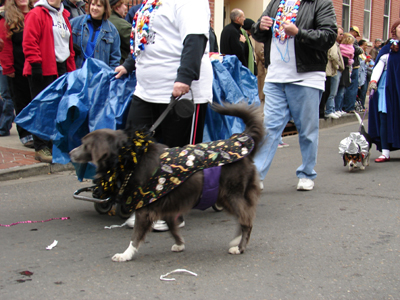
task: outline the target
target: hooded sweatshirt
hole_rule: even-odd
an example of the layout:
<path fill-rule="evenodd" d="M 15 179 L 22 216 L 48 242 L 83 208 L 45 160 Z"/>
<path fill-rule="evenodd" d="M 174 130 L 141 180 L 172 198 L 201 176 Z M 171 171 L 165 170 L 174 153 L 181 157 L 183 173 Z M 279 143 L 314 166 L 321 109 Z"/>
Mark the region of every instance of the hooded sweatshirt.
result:
<path fill-rule="evenodd" d="M 52 18 L 53 22 L 53 31 L 54 41 L 56 60 L 57 62 L 61 63 L 67 60 L 70 55 L 69 44 L 70 36 L 70 32 L 66 23 L 63 17 L 63 12 L 64 8 L 63 3 L 60 4 L 60 8 L 58 9 L 52 6 L 45 0 L 40 0 L 33 6 L 42 6 L 48 9 L 49 13 Z"/>

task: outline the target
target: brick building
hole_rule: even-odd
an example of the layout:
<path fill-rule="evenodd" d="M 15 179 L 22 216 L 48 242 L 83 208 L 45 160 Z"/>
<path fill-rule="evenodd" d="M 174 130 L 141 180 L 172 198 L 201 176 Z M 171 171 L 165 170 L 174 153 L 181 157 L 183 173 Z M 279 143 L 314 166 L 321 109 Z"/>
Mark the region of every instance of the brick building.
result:
<path fill-rule="evenodd" d="M 343 27 L 345 31 L 349 31 L 350 26 L 358 26 L 363 38 L 373 42 L 376 38 L 382 38 L 385 40 L 391 37 L 389 32 L 391 26 L 396 20 L 400 18 L 400 0 L 332 0 L 337 17 L 337 23 Z M 247 17 L 257 20 L 270 1 L 271 0 L 209 0 L 211 13 L 213 20 L 213 26 L 218 39 L 224 26 L 230 22 L 229 17 L 229 13 L 233 8 L 237 7 L 242 9 Z M 141 0 L 130 0 L 130 5 L 140 4 Z"/>

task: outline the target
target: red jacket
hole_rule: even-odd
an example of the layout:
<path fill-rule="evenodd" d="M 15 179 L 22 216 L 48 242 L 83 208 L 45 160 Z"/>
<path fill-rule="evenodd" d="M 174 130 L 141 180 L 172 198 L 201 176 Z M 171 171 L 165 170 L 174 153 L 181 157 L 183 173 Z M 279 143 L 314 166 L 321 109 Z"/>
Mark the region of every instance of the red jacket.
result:
<path fill-rule="evenodd" d="M 11 74 L 15 72 L 14 68 L 13 47 L 12 40 L 8 38 L 7 37 L 7 30 L 4 18 L 0 18 L 0 37 L 4 42 L 4 47 L 2 52 L 0 56 L 0 62 L 3 69 L 3 73 L 4 75 Z"/>
<path fill-rule="evenodd" d="M 31 63 L 42 63 L 42 75 L 45 76 L 58 75 L 56 62 L 53 29 L 53 21 L 47 9 L 41 6 L 37 6 L 26 15 L 23 37 L 23 49 L 25 57 L 25 61 L 23 75 L 31 75 Z M 71 34 L 69 44 L 70 56 L 66 61 L 68 73 L 76 69 L 74 58 L 75 54 L 73 49 L 72 32 L 70 23 L 68 19 L 69 13 L 68 11 L 64 9 L 62 14 L 65 21 Z"/>

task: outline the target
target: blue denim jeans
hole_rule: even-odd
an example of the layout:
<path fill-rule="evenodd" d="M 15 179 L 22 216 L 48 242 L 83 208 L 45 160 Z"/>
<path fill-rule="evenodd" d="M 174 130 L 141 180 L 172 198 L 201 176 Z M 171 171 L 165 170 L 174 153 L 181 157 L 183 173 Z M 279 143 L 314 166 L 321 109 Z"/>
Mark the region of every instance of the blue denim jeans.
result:
<path fill-rule="evenodd" d="M 338 111 L 342 111 L 343 109 L 343 102 L 344 96 L 346 89 L 346 87 L 342 85 L 341 84 L 338 88 L 337 94 L 335 98 L 335 110 Z"/>
<path fill-rule="evenodd" d="M 305 178 L 314 179 L 317 175 L 314 169 L 317 159 L 319 124 L 319 105 L 323 91 L 313 88 L 301 86 L 289 83 L 287 84 L 266 82 L 263 90 L 265 94 L 264 115 L 264 126 L 266 130 L 266 134 L 258 152 L 255 156 L 254 162 L 260 175 L 260 179 L 263 181 L 269 169 L 281 138 L 281 135 L 288 121 L 293 117 L 294 122 L 299 134 L 299 140 L 302 157 L 302 164 L 296 171 L 297 178 Z"/>
<path fill-rule="evenodd" d="M 10 92 L 8 83 L 8 79 L 6 75 L 3 75 L 2 70 L 0 70 L 0 94 L 2 99 L 0 99 L 0 135 L 6 136 L 10 134 L 10 130 L 15 116 L 14 113 L 14 107 Z"/>
<path fill-rule="evenodd" d="M 335 106 L 335 98 L 337 94 L 340 80 L 341 76 L 341 72 L 339 70 L 336 75 L 330 78 L 330 93 L 327 100 L 325 110 L 325 114 L 327 115 L 336 111 Z"/>
<path fill-rule="evenodd" d="M 347 88 L 344 96 L 344 100 L 343 104 L 345 112 L 354 111 L 355 109 L 355 105 L 358 89 L 358 77 L 359 69 L 357 68 L 352 70 L 350 86 Z"/>

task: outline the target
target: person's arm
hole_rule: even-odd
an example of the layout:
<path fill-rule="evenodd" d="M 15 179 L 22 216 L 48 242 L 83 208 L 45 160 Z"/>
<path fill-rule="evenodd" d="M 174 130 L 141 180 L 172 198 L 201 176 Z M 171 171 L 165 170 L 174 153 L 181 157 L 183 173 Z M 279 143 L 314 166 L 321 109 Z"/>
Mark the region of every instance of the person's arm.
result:
<path fill-rule="evenodd" d="M 371 77 L 371 81 L 373 81 L 378 82 L 385 68 L 387 59 L 388 58 L 388 54 L 384 54 L 386 55 L 382 55 L 380 59 L 376 65 L 374 66 L 373 71 Z"/>
<path fill-rule="evenodd" d="M 198 80 L 200 76 L 201 61 L 204 54 L 208 39 L 205 35 L 199 34 L 190 34 L 185 38 L 184 45 L 182 52 L 181 60 L 180 65 L 177 72 L 177 77 L 175 81 L 173 93 L 172 93 L 175 97 L 180 95 L 189 92 L 189 88 L 193 80 Z"/>
<path fill-rule="evenodd" d="M 69 47 L 70 51 L 70 55 L 67 59 L 66 64 L 67 72 L 70 72 L 76 70 L 75 59 L 75 55 L 73 39 L 72 28 L 70 23 L 67 17 L 65 17 L 65 21 L 70 32 Z"/>
<path fill-rule="evenodd" d="M 113 38 L 113 43 L 111 44 L 110 51 L 110 57 L 109 64 L 111 68 L 115 68 L 119 66 L 121 58 L 121 54 L 120 49 L 121 42 L 119 34 L 117 30 L 114 25 L 110 22 L 109 23 L 110 27 L 112 28 Z"/>
<path fill-rule="evenodd" d="M 337 33 L 336 17 L 333 5 L 331 1 L 320 1 L 316 5 L 316 12 L 314 16 L 310 16 L 310 18 L 314 17 L 315 29 L 299 29 L 297 34 L 295 38 L 300 42 L 308 46 L 308 47 L 323 51 L 323 50 L 328 51 L 336 41 Z"/>
<path fill-rule="evenodd" d="M 15 73 L 14 64 L 13 47 L 12 40 L 8 38 L 7 37 L 7 29 L 5 25 L 5 20 L 4 18 L 0 20 L 0 38 L 3 42 L 3 49 L 0 56 L 0 62 L 3 69 L 3 74 L 5 75 L 9 75 L 11 78 L 14 73 Z"/>
<path fill-rule="evenodd" d="M 355 44 L 353 44 L 355 52 L 354 55 L 355 57 L 360 55 L 361 54 L 365 53 L 364 52 L 361 47 L 360 48 L 356 39 L 354 43 Z"/>

